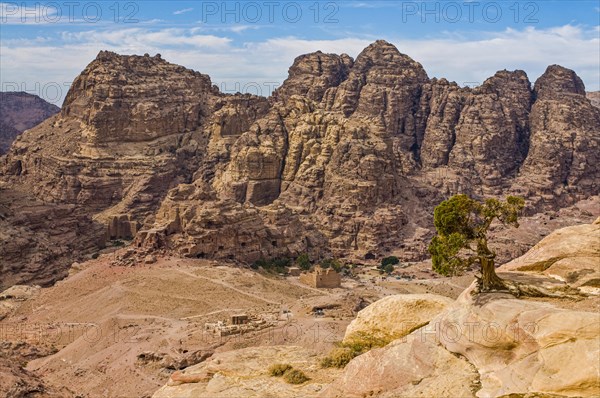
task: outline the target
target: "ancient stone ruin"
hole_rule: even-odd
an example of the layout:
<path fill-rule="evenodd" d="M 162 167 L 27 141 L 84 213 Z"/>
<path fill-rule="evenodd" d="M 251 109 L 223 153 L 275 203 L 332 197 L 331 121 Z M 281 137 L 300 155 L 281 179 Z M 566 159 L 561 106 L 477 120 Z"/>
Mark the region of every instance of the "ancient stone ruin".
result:
<path fill-rule="evenodd" d="M 341 275 L 331 268 L 325 269 L 320 267 L 316 267 L 312 272 L 308 273 L 304 273 L 300 275 L 300 282 L 315 288 L 337 288 L 341 287 Z"/>

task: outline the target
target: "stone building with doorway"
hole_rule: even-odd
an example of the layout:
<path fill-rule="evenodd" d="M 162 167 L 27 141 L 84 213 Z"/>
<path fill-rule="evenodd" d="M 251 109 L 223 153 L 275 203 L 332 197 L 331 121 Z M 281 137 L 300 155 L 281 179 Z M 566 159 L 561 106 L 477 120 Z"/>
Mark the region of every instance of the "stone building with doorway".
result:
<path fill-rule="evenodd" d="M 320 267 L 316 267 L 312 272 L 306 273 L 301 274 L 299 280 L 303 283 L 312 287 L 319 288 L 337 288 L 341 287 L 341 275 L 331 268 L 324 269 Z"/>

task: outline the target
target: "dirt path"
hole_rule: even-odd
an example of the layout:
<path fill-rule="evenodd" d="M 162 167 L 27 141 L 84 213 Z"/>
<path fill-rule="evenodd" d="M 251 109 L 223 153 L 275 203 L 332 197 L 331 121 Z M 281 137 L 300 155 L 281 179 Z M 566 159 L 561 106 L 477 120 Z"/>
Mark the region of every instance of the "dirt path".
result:
<path fill-rule="evenodd" d="M 180 318 L 180 320 L 187 320 L 201 318 L 207 316 L 230 311 L 244 311 L 244 309 L 236 308 L 228 308 L 226 309 L 218 310 L 203 314 L 196 315 Z"/>
<path fill-rule="evenodd" d="M 181 273 L 196 279 L 203 279 L 222 286 L 237 292 L 243 295 L 254 298 L 267 303 L 276 305 L 280 305 L 283 303 L 269 300 L 265 298 L 255 294 L 246 292 L 235 287 L 227 283 L 204 276 L 200 276 L 190 272 L 184 270 L 178 269 L 174 269 L 173 271 Z"/>
<path fill-rule="evenodd" d="M 288 279 L 287 281 L 292 284 L 296 286 L 300 287 L 306 290 L 313 291 L 319 294 L 320 295 L 335 295 L 326 289 L 319 289 L 308 286 L 296 280 L 292 280 Z"/>

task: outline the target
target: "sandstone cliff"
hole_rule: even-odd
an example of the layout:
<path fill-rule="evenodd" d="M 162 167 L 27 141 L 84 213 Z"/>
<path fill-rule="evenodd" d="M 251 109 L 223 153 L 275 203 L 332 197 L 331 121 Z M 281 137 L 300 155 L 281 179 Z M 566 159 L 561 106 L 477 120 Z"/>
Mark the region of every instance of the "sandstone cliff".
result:
<path fill-rule="evenodd" d="M 189 256 L 231 258 L 249 262 L 263 256 L 293 256 L 304 251 L 315 257 L 327 255 L 358 257 L 392 251 L 423 239 L 421 227 L 431 228 L 430 214 L 434 205 L 449 195 L 462 191 L 474 195 L 520 194 L 528 198 L 528 212 L 567 205 L 598 192 L 596 154 L 599 144 L 600 112 L 586 99 L 582 83 L 574 72 L 558 66 L 551 66 L 532 88 L 524 71 L 501 71 L 476 88 L 462 88 L 443 79 L 429 79 L 421 66 L 387 42 L 379 41 L 366 48 L 354 61 L 345 55 L 316 53 L 296 58 L 288 78 L 273 96 L 270 110 L 231 146 L 231 160 L 217 166 L 214 178 L 198 179 L 191 185 L 180 186 L 163 201 L 151 234 L 165 233 L 172 247 Z M 401 251 L 400 257 L 416 260 L 424 253 L 422 249 Z M 227 221 L 223 223 L 216 215 L 227 213 Z"/>
<path fill-rule="evenodd" d="M 598 193 L 600 111 L 587 100 L 582 82 L 573 71 L 552 65 L 532 87 L 524 71 L 500 71 L 476 88 L 463 87 L 443 79 L 430 79 L 422 66 L 385 41 L 376 41 L 356 57 L 315 52 L 296 58 L 284 83 L 269 99 L 248 95 L 223 95 L 212 85 L 208 76 L 168 63 L 159 56 L 123 56 L 103 51 L 76 79 L 60 114 L 20 136 L 2 165 L 7 189 L 27 191 L 45 202 L 73 206 L 88 223 L 106 226 L 104 234 L 82 232 L 89 239 L 133 238 L 140 250 L 168 249 L 185 256 L 229 259 L 249 263 L 261 257 L 294 256 L 306 251 L 311 257 L 338 256 L 362 259 L 392 252 L 406 260 L 422 259 L 431 228 L 432 207 L 450 194 L 493 195 L 519 194 L 527 197 L 529 214 L 545 209 L 563 207 Z"/>
<path fill-rule="evenodd" d="M 75 81 L 67 96 L 62 111 L 19 137 L 4 161 L 0 201 L 4 207 L 0 222 L 5 226 L 0 237 L 0 264 L 2 287 L 21 282 L 47 284 L 62 278 L 73 261 L 83 259 L 100 249 L 108 239 L 131 239 L 148 216 L 151 220 L 159 204 L 170 188 L 192 180 L 192 176 L 202 168 L 207 174 L 220 160 L 232 137 L 238 135 L 266 112 L 269 103 L 266 99 L 248 95 L 227 96 L 218 92 L 207 76 L 164 61 L 158 56 L 124 56 L 102 51 Z M 213 135 L 220 138 L 208 151 L 209 138 Z"/>
<path fill-rule="evenodd" d="M 320 397 L 359 397 L 367 395 L 383 397 L 447 396 L 476 397 L 494 397 L 533 394 L 553 396 L 594 397 L 599 393 L 598 365 L 600 334 L 597 327 L 600 319 L 597 313 L 561 309 L 546 303 L 516 299 L 496 294 L 473 296 L 468 288 L 457 301 L 423 327 L 381 349 L 375 349 L 352 360 L 346 367 L 343 375 L 324 390 Z"/>
<path fill-rule="evenodd" d="M 37 96 L 22 92 L 0 92 L 0 155 L 7 152 L 15 138 L 24 131 L 35 126 L 54 114 L 58 113 L 60 109 L 55 105 L 49 103 Z"/>
<path fill-rule="evenodd" d="M 595 107 L 600 107 L 600 91 L 597 91 L 593 92 L 587 92 L 586 94 L 587 98 L 591 100 L 592 105 L 597 106 Z"/>
<path fill-rule="evenodd" d="M 578 225 L 557 230 L 542 240 L 524 255 L 502 266 L 500 270 L 527 272 L 545 275 L 567 282 L 578 288 L 591 293 L 600 293 L 600 270 L 598 266 L 598 259 L 600 255 L 600 217 L 592 224 Z"/>

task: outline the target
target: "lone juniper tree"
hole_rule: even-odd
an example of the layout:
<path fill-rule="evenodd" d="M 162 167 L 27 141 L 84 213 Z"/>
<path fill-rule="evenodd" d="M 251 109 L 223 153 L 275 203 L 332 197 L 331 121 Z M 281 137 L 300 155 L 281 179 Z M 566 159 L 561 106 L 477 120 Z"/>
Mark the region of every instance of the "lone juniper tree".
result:
<path fill-rule="evenodd" d="M 518 216 L 524 205 L 524 200 L 518 197 L 508 196 L 504 202 L 494 199 L 489 199 L 481 202 L 462 194 L 444 201 L 434 209 L 434 224 L 438 234 L 432 240 L 429 246 L 429 251 L 432 256 L 434 270 L 443 275 L 457 275 L 474 264 L 479 263 L 482 277 L 479 280 L 480 291 L 504 290 L 510 287 L 495 273 L 495 254 L 488 246 L 487 232 L 493 221 L 497 220 L 506 225 L 518 227 Z"/>

